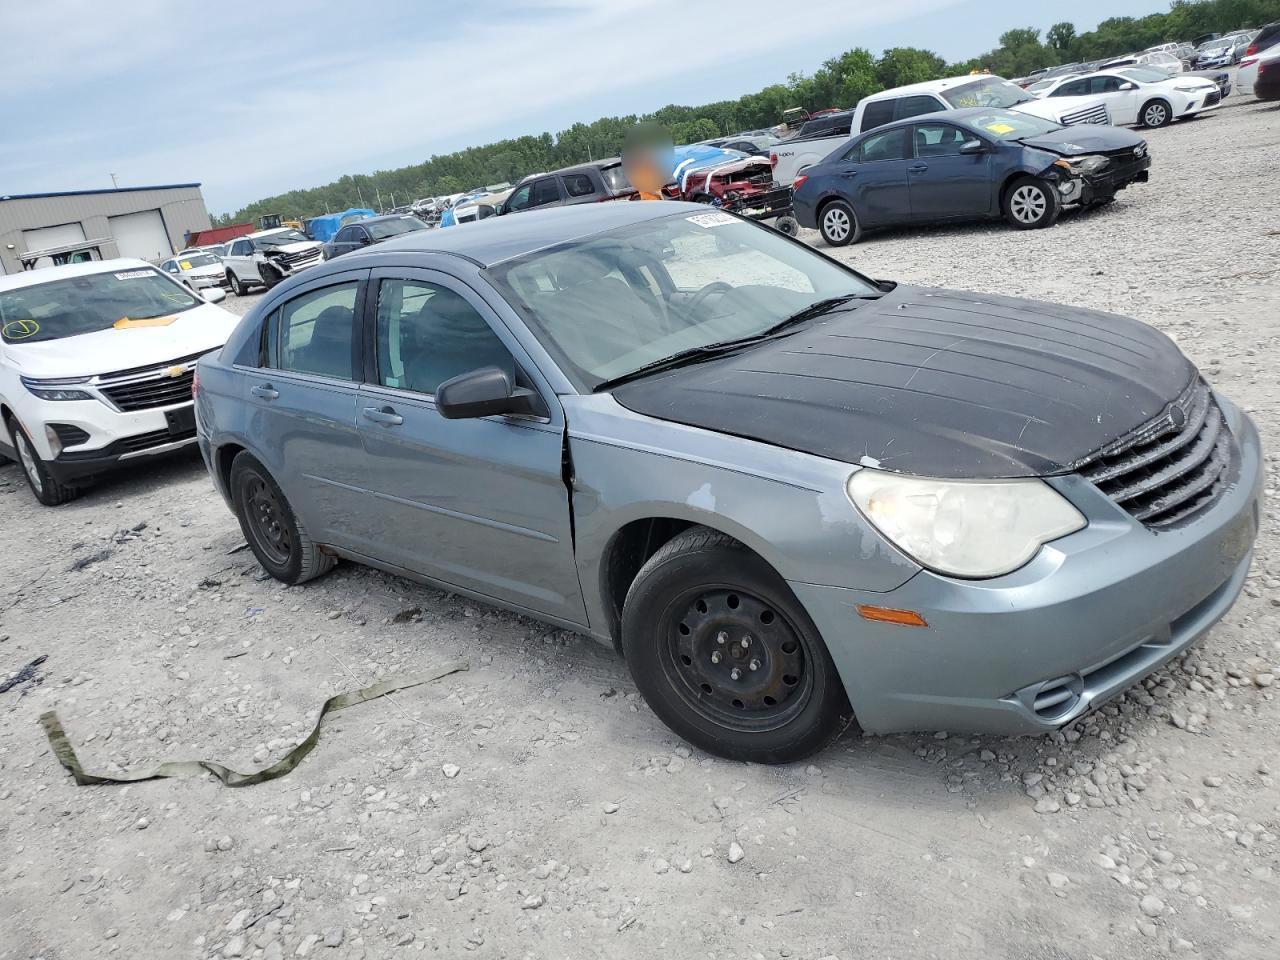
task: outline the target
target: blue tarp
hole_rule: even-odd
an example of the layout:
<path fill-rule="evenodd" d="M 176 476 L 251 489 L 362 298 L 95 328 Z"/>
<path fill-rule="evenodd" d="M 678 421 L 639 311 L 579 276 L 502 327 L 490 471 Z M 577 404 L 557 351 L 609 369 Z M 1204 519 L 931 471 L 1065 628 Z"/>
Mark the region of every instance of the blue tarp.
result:
<path fill-rule="evenodd" d="M 353 208 L 342 212 L 316 217 L 307 222 L 306 231 L 315 241 L 325 242 L 331 240 L 341 227 L 350 222 L 375 216 L 375 211 L 361 208 Z"/>

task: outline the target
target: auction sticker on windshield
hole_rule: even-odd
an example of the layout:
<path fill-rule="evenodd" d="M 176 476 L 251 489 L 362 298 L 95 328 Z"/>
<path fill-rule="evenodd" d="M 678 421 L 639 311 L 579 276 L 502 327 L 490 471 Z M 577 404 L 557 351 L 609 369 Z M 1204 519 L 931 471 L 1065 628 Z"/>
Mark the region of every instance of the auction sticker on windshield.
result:
<path fill-rule="evenodd" d="M 694 215 L 686 218 L 689 221 L 697 225 L 705 228 L 709 228 L 737 222 L 737 218 L 722 212 L 714 212 L 710 213 Z"/>
<path fill-rule="evenodd" d="M 154 275 L 153 271 L 148 269 L 123 272 L 114 274 L 115 279 L 120 280 L 138 279 L 150 277 Z"/>
<path fill-rule="evenodd" d="M 1015 128 L 1005 123 L 994 123 L 986 125 L 986 129 L 994 133 L 1001 135 L 1012 132 Z"/>

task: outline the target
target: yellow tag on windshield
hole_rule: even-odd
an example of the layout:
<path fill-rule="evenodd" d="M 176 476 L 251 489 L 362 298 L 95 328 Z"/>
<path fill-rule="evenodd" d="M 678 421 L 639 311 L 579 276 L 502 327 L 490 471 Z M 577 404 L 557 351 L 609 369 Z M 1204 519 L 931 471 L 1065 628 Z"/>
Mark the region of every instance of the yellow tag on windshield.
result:
<path fill-rule="evenodd" d="M 192 268 L 190 261 L 184 260 L 179 262 L 180 268 L 184 270 L 188 270 Z"/>
<path fill-rule="evenodd" d="M 990 124 L 986 126 L 988 130 L 999 135 L 1007 134 L 1014 131 L 1015 128 L 1007 124 L 998 122 L 999 123 Z"/>
<path fill-rule="evenodd" d="M 171 325 L 176 319 L 175 315 L 145 318 L 134 320 L 124 317 L 114 323 L 113 328 L 118 330 L 165 326 Z"/>

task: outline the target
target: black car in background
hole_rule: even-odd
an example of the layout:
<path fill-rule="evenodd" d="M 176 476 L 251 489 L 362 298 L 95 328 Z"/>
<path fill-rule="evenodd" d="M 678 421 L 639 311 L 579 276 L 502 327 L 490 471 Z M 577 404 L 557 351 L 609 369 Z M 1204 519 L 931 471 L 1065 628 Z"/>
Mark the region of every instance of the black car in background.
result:
<path fill-rule="evenodd" d="M 1016 229 L 1051 227 L 1063 209 L 1107 201 L 1129 184 L 1146 181 L 1150 160 L 1145 139 L 1127 130 L 1101 125 L 1065 127 L 1034 116 L 1004 109 L 978 107 L 927 114 L 881 126 L 852 140 L 796 178 L 793 195 L 795 216 L 802 226 L 819 229 L 828 245 L 838 246 L 856 242 L 864 229 L 974 219 L 1003 217 Z"/>
<path fill-rule="evenodd" d="M 623 170 L 621 158 L 613 158 L 547 172 L 531 175 L 519 181 L 503 205 L 501 212 L 505 214 L 555 206 L 565 206 L 627 198 L 636 193 Z"/>
<path fill-rule="evenodd" d="M 406 233 L 428 229 L 428 225 L 417 217 L 410 215 L 389 215 L 370 218 L 348 224 L 340 229 L 333 239 L 323 244 L 323 253 L 326 260 Z"/>

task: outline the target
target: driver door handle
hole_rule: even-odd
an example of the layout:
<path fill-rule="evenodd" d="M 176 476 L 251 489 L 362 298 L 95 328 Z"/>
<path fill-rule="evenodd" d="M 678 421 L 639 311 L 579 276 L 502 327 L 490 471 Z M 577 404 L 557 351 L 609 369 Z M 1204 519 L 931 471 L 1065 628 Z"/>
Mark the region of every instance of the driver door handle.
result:
<path fill-rule="evenodd" d="M 908 168 L 909 172 L 914 173 L 924 173 L 928 171 L 928 165 L 924 163 L 916 163 Z"/>
<path fill-rule="evenodd" d="M 393 408 L 389 406 L 384 406 L 380 408 L 374 407 L 365 407 L 363 410 L 364 417 L 374 422 L 389 426 L 395 426 L 403 424 L 403 417 L 395 412 Z"/>
<path fill-rule="evenodd" d="M 253 396 L 266 400 L 273 400 L 278 398 L 279 392 L 269 384 L 265 384 L 254 386 L 250 391 Z"/>

